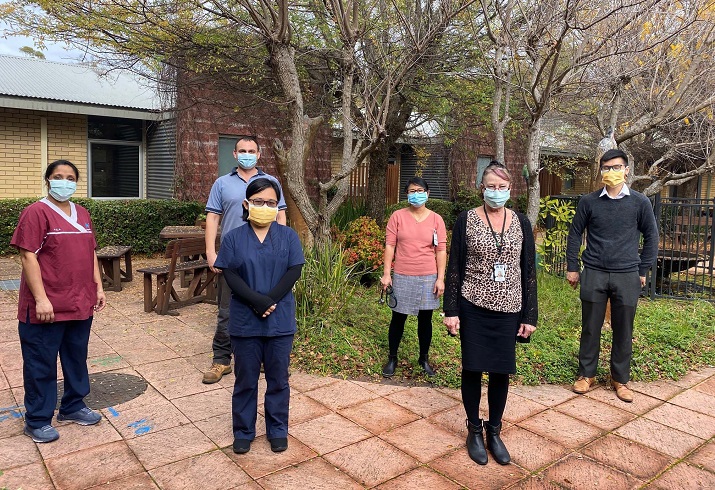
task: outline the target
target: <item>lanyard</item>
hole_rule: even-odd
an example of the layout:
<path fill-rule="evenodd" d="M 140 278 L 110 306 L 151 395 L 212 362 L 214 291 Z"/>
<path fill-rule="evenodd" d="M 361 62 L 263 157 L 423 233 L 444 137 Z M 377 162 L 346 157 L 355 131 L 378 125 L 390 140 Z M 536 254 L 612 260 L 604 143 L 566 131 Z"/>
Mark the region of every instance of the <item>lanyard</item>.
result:
<path fill-rule="evenodd" d="M 504 216 L 502 229 L 499 238 L 493 228 L 488 215 L 488 212 L 485 207 L 484 211 L 487 222 L 490 230 L 494 239 L 496 247 L 497 247 L 498 255 L 501 255 L 502 248 L 503 248 L 505 227 L 506 219 L 506 210 L 504 210 Z"/>

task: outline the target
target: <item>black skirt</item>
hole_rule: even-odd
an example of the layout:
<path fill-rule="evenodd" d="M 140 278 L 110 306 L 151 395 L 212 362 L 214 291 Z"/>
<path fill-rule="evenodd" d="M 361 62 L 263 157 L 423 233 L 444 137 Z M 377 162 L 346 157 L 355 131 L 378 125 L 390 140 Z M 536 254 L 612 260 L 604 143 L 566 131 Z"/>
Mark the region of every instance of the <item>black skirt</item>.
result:
<path fill-rule="evenodd" d="M 464 370 L 512 374 L 516 373 L 515 353 L 516 335 L 520 326 L 520 313 L 509 313 L 493 311 L 479 307 L 461 297 L 459 309 L 460 329 L 460 338 L 462 354 L 462 366 Z"/>

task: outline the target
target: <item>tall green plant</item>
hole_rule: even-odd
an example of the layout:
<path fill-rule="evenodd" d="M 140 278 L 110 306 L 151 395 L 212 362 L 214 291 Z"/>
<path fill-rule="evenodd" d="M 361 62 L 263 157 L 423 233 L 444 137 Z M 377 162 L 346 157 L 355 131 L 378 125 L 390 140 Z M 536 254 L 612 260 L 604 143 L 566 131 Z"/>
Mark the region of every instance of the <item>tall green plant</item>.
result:
<path fill-rule="evenodd" d="M 339 315 L 355 291 L 356 283 L 352 276 L 356 265 L 348 265 L 346 254 L 340 245 L 330 243 L 316 246 L 305 251 L 305 263 L 301 277 L 295 286 L 296 306 L 296 312 L 299 328 L 301 330 L 330 326 L 334 320 L 339 319 Z"/>
<path fill-rule="evenodd" d="M 555 225 L 545 230 L 545 235 L 542 242 L 537 245 L 537 252 L 541 255 L 543 268 L 548 272 L 553 272 L 556 267 L 564 262 L 566 255 L 566 243 L 571 222 L 575 214 L 575 205 L 569 201 L 564 201 L 546 196 L 540 200 L 540 205 L 539 218 L 541 222 L 547 222 L 549 218 L 553 219 Z"/>

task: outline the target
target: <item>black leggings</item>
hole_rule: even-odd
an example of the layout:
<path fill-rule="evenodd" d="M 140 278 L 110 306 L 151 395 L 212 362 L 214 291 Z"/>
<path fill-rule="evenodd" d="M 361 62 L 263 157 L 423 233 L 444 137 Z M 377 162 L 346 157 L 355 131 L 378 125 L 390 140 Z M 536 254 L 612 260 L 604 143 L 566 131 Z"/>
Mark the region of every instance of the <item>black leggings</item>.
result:
<path fill-rule="evenodd" d="M 420 359 L 426 359 L 431 344 L 432 336 L 432 316 L 433 310 L 419 310 L 417 317 L 418 319 L 418 326 L 419 352 Z M 401 340 L 403 335 L 405 323 L 408 315 L 393 311 L 388 335 L 389 341 L 389 356 L 396 357 Z"/>
<path fill-rule="evenodd" d="M 501 421 L 505 408 L 507 399 L 509 382 L 509 374 L 499 373 L 489 373 L 488 390 L 489 420 L 491 425 L 498 425 Z M 482 372 L 462 370 L 462 380 L 461 389 L 463 401 L 468 420 L 475 425 L 480 418 L 479 411 L 479 406 L 481 398 L 481 386 Z"/>

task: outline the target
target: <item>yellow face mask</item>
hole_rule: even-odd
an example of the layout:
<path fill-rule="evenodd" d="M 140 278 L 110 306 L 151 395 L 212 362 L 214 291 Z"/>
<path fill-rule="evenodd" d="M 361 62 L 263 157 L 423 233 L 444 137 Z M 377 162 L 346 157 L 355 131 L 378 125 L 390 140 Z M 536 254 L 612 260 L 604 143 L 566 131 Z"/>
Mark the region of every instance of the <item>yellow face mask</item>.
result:
<path fill-rule="evenodd" d="M 267 205 L 261 206 L 255 206 L 249 202 L 249 211 L 248 220 L 260 227 L 264 227 L 275 221 L 278 213 L 278 207 L 268 207 Z"/>
<path fill-rule="evenodd" d="M 615 187 L 626 181 L 625 180 L 625 169 L 618 171 L 610 171 L 602 174 L 602 183 L 609 187 Z"/>

